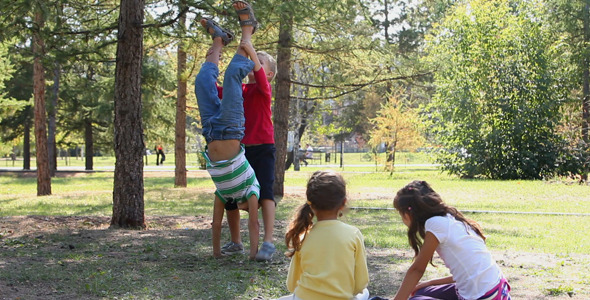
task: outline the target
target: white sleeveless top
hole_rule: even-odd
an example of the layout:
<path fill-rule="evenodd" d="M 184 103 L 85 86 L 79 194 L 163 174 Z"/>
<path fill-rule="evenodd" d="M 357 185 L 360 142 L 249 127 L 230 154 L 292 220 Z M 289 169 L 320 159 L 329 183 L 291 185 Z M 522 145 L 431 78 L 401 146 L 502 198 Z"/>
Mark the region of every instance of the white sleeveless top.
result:
<path fill-rule="evenodd" d="M 477 299 L 496 286 L 503 275 L 487 248 L 483 239 L 468 226 L 461 222 L 456 220 L 452 215 L 448 214 L 445 216 L 436 216 L 427 220 L 425 224 L 425 232 L 431 232 L 438 239 L 439 243 L 436 251 L 449 269 L 455 281 L 460 296 L 466 299 Z"/>

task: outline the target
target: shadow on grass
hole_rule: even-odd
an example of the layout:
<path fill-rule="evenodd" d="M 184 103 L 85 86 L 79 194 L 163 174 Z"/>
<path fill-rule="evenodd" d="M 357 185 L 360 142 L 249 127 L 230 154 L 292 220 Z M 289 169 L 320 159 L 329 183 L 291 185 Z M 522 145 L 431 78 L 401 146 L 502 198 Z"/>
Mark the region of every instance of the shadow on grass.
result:
<path fill-rule="evenodd" d="M 1 253 L 0 276 L 0 287 L 5 298 L 82 299 L 126 297 L 152 299 L 172 298 L 177 299 L 249 299 L 259 296 L 269 298 L 288 293 L 284 288 L 288 260 L 279 253 L 271 263 L 260 263 L 249 261 L 245 255 L 215 259 L 211 255 L 210 219 L 195 217 L 152 218 L 149 222 L 151 229 L 142 231 L 104 229 L 108 225 L 109 217 L 78 217 L 73 224 L 64 223 L 62 228 L 55 230 L 37 230 L 13 238 L 9 237 L 0 240 Z M 44 223 L 43 219 L 36 220 L 33 216 L 31 222 Z M 227 240 L 227 232 L 222 238 Z"/>

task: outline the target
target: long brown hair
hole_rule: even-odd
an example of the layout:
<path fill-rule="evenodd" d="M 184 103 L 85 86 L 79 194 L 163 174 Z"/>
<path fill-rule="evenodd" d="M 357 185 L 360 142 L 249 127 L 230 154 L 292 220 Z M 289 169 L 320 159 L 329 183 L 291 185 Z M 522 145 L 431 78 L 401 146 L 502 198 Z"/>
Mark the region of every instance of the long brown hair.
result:
<path fill-rule="evenodd" d="M 456 208 L 449 206 L 443 202 L 439 194 L 434 191 L 426 181 L 413 181 L 398 191 L 394 199 L 393 204 L 396 210 L 402 214 L 407 214 L 411 216 L 411 221 L 407 233 L 410 244 L 417 256 L 425 238 L 425 222 L 430 218 L 436 216 L 444 216 L 448 214 L 452 215 L 455 219 L 470 227 L 485 241 L 485 237 L 478 223 L 465 217 Z"/>
<path fill-rule="evenodd" d="M 289 228 L 285 236 L 285 242 L 289 251 L 285 254 L 289 257 L 293 256 L 295 252 L 300 250 L 306 234 L 311 228 L 313 224 L 313 219 L 314 215 L 312 207 L 316 210 L 332 210 L 340 208 L 346 200 L 346 184 L 343 178 L 340 174 L 330 171 L 315 171 L 308 181 L 306 193 L 307 199 L 306 203 L 300 206 L 294 216 L 289 226 Z"/>

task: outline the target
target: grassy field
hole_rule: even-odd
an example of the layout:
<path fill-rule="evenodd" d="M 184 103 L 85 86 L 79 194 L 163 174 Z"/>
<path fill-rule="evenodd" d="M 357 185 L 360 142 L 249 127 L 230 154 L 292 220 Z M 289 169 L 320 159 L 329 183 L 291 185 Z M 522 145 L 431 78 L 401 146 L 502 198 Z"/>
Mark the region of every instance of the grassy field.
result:
<path fill-rule="evenodd" d="M 375 171 L 375 160 L 377 160 L 377 164 L 381 164 L 385 157 L 384 153 L 377 154 L 377 157 L 369 153 L 344 153 L 342 160 L 344 167 L 359 167 L 359 165 L 366 170 L 371 171 Z M 429 155 L 423 152 L 419 153 L 401 152 L 396 155 L 397 164 L 427 164 L 431 163 L 431 159 Z M 85 160 L 77 157 L 59 157 L 57 161 L 58 169 L 61 167 L 85 167 Z M 93 158 L 93 165 L 95 169 L 112 168 L 115 163 L 115 158 L 111 156 L 97 156 Z M 317 160 L 310 160 L 310 165 L 335 165 L 340 166 L 341 158 L 339 153 L 335 154 L 332 152 L 330 162 L 326 162 L 323 154 L 321 162 Z M 18 157 L 14 162 L 8 158 L 0 158 L 0 169 L 4 167 L 22 167 L 22 157 Z M 198 170 L 198 165 L 197 160 L 198 153 L 187 153 L 186 160 L 188 170 Z M 144 156 L 144 161 L 149 166 L 155 166 L 156 154 Z M 174 153 L 167 153 L 164 166 L 174 166 Z M 35 166 L 34 156 L 31 162 L 31 166 Z M 376 169 L 383 169 L 378 167 Z"/>
<path fill-rule="evenodd" d="M 0 299 L 253 299 L 270 299 L 287 293 L 284 284 L 289 261 L 280 254 L 285 250 L 282 240 L 286 225 L 294 209 L 304 202 L 304 184 L 312 171 L 327 167 L 310 165 L 299 172 L 287 171 L 284 196 L 277 209 L 276 243 L 278 251 L 270 264 L 253 263 L 242 257 L 235 257 L 218 260 L 211 257 L 210 236 L 211 196 L 214 186 L 204 170 L 189 170 L 188 188 L 174 188 L 173 172 L 153 172 L 145 176 L 145 210 L 150 230 L 142 231 L 108 230 L 108 224 L 111 213 L 113 177 L 111 172 L 81 173 L 64 173 L 52 180 L 53 196 L 36 197 L 36 178 L 17 173 L 0 173 Z M 513 181 L 463 180 L 442 174 L 433 166 L 399 166 L 393 174 L 370 171 L 375 168 L 358 153 L 344 159 L 356 162 L 342 168 L 330 166 L 343 174 L 348 183 L 351 210 L 343 217 L 344 221 L 360 228 L 365 236 L 371 270 L 371 290 L 382 297 L 393 294 L 411 259 L 404 226 L 395 212 L 389 209 L 395 192 L 411 180 L 418 179 L 429 181 L 448 203 L 466 212 L 467 216 L 479 221 L 488 237 L 487 243 L 513 286 L 514 299 L 546 299 L 565 298 L 590 299 L 590 239 L 586 233 L 590 228 L 590 187 L 562 181 Z M 444 275 L 446 268 L 439 262 L 439 268 L 429 268 L 427 276 Z M 412 163 L 427 163 L 424 158 L 414 158 Z M 243 237 L 247 248 L 247 233 L 243 224 Z M 228 239 L 228 232 L 224 228 L 223 239 Z M 473 211 L 497 211 L 487 213 Z"/>

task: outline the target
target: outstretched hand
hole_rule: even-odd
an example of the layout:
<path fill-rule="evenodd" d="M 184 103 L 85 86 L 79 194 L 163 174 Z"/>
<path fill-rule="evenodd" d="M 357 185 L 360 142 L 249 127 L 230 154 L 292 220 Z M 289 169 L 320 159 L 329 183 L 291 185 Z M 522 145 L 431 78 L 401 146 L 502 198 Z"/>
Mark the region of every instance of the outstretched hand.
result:
<path fill-rule="evenodd" d="M 246 54 L 255 64 L 254 69 L 254 71 L 258 71 L 261 67 L 261 64 L 255 49 L 251 41 L 249 40 L 241 40 L 240 42 L 240 46 L 239 46 Z"/>
<path fill-rule="evenodd" d="M 251 41 L 249 40 L 241 40 L 240 43 L 240 47 L 245 51 L 249 58 L 253 60 L 254 57 L 257 57 L 255 49 Z"/>

